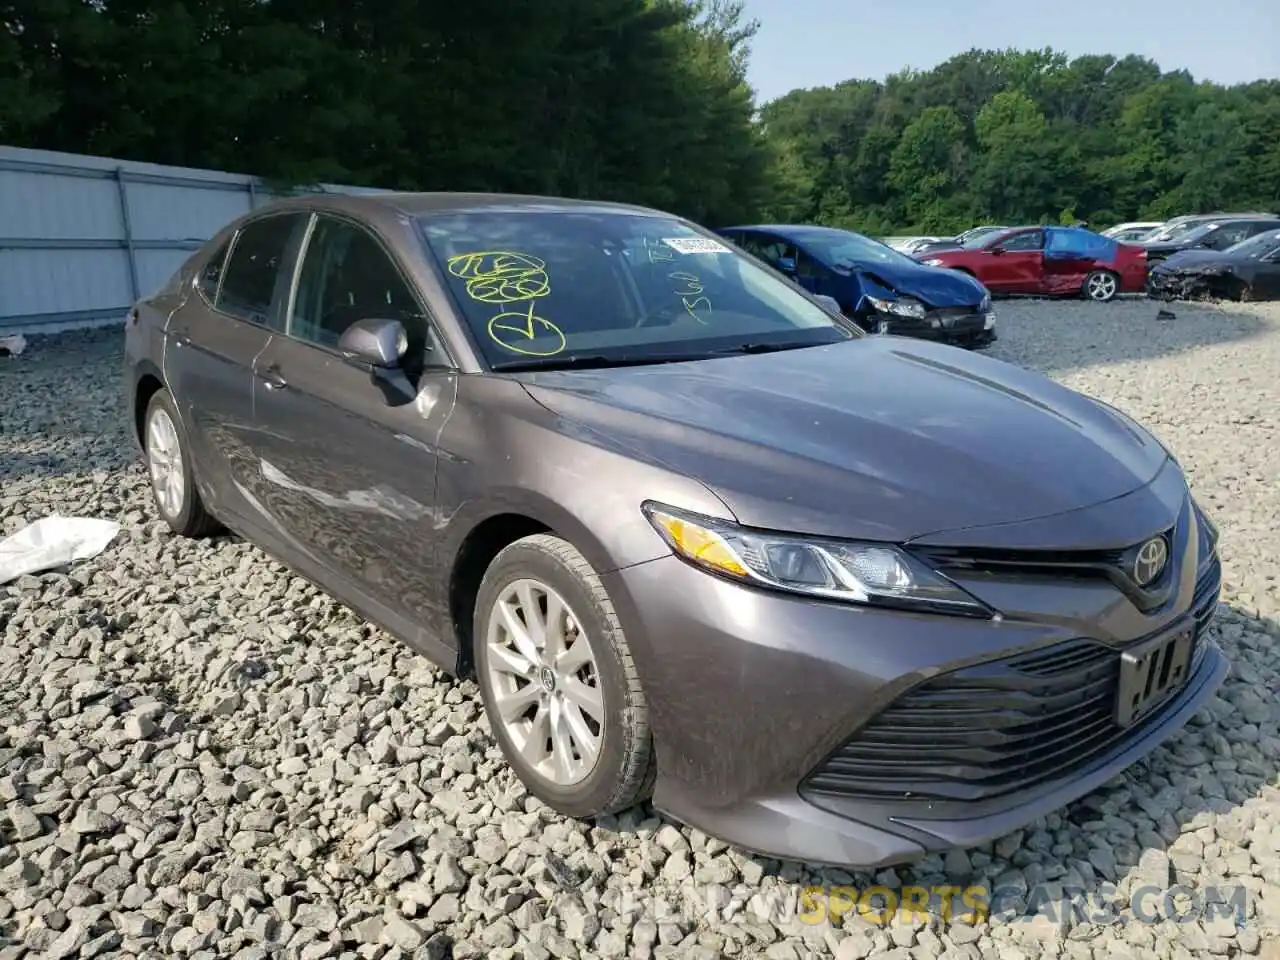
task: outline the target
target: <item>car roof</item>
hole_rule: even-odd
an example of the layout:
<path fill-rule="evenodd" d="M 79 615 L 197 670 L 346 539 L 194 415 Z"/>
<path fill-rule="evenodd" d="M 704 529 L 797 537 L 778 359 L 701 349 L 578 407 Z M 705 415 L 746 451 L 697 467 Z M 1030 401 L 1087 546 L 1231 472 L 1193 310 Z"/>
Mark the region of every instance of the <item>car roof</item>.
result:
<path fill-rule="evenodd" d="M 433 214 L 476 212 L 529 212 L 626 213 L 645 216 L 670 217 L 675 215 L 642 206 L 606 201 L 584 200 L 533 195 L 481 193 L 437 192 L 385 192 L 373 194 L 345 194 L 329 193 L 307 194 L 274 201 L 270 206 L 275 209 L 308 209 L 341 210 L 357 215 L 362 213 L 371 215 L 397 213 L 412 217 Z"/>
<path fill-rule="evenodd" d="M 1225 223 L 1254 222 L 1263 223 L 1276 222 L 1276 218 L 1263 215 L 1232 215 L 1224 217 L 1214 218 L 1206 223 Z"/>
<path fill-rule="evenodd" d="M 818 234 L 833 234 L 842 235 L 856 232 L 848 230 L 817 225 L 795 224 L 748 224 L 721 228 L 721 232 L 749 230 L 771 233 L 783 238 L 791 239 Z"/>

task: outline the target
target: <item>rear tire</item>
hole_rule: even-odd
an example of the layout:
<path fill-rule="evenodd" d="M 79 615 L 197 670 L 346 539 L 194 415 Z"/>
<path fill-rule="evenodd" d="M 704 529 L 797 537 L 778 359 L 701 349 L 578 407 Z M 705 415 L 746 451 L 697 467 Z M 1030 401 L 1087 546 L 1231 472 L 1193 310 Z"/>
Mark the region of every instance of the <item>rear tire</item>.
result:
<path fill-rule="evenodd" d="M 1109 302 L 1115 299 L 1119 292 L 1120 283 L 1119 278 L 1114 272 L 1106 270 L 1097 270 L 1090 273 L 1086 278 L 1082 287 L 1082 297 L 1097 302 Z"/>
<path fill-rule="evenodd" d="M 585 818 L 626 809 L 649 798 L 657 771 L 646 700 L 622 627 L 597 575 L 577 549 L 557 536 L 538 534 L 518 540 L 499 553 L 485 574 L 476 599 L 474 645 L 476 673 L 490 726 L 505 758 L 530 793 L 565 816 Z"/>
<path fill-rule="evenodd" d="M 201 538 L 219 532 L 222 526 L 206 510 L 196 487 L 187 438 L 179 416 L 167 390 L 161 389 L 154 394 L 148 405 L 143 424 L 143 441 L 153 499 L 160 515 L 175 533 L 186 537 Z"/>

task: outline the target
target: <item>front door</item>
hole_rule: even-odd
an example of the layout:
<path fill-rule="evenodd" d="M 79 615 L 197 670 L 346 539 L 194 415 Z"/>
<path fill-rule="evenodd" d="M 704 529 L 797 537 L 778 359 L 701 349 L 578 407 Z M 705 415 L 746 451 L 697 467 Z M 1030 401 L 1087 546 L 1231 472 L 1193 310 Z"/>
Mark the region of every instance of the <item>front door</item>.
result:
<path fill-rule="evenodd" d="M 1044 233 L 1040 230 L 1030 230 L 1006 236 L 999 245 L 1001 253 L 987 252 L 980 279 L 992 292 L 1033 294 L 1043 292 L 1043 257 Z"/>
<path fill-rule="evenodd" d="M 1280 299 L 1280 245 L 1257 261 L 1252 286 L 1252 295 L 1259 300 L 1271 300 Z"/>
<path fill-rule="evenodd" d="M 440 612 L 429 609 L 426 582 L 432 574 L 435 546 L 436 440 L 455 402 L 456 378 L 428 324 L 426 312 L 387 250 L 371 231 L 353 221 L 319 214 L 306 241 L 285 336 L 276 337 L 256 359 L 254 383 L 259 489 L 277 534 L 312 566 L 358 594 L 366 610 L 375 604 L 420 627 L 430 626 Z M 336 349 L 341 333 L 359 319 L 398 319 L 409 332 L 409 348 L 402 365 L 407 390 L 402 398 L 391 395 L 373 381 L 368 370 L 351 364 Z"/>
<path fill-rule="evenodd" d="M 205 501 L 213 513 L 244 513 L 248 501 L 234 493 L 246 480 L 249 440 L 253 417 L 253 365 L 276 331 L 283 328 L 283 309 L 288 287 L 287 271 L 282 270 L 307 220 L 302 214 L 282 214 L 247 222 L 207 261 L 190 295 L 170 319 L 165 330 L 164 376 L 187 431 L 190 451 Z"/>

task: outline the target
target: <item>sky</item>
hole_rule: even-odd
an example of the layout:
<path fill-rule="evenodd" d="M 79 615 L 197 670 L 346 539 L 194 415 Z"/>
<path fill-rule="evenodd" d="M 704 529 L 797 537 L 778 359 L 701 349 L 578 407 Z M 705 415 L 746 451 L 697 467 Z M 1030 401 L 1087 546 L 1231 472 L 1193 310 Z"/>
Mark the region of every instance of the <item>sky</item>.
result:
<path fill-rule="evenodd" d="M 1188 69 L 1196 79 L 1229 84 L 1280 76 L 1280 0 L 1112 0 L 1102 3 L 1047 2 L 1027 0 L 746 0 L 747 15 L 761 22 L 752 46 L 750 79 L 761 103 L 799 87 L 829 86 L 847 79 L 879 79 L 907 67 L 925 70 L 971 48 L 1056 49 L 1072 57 L 1087 54 L 1143 55 L 1157 62 L 1164 71 Z"/>

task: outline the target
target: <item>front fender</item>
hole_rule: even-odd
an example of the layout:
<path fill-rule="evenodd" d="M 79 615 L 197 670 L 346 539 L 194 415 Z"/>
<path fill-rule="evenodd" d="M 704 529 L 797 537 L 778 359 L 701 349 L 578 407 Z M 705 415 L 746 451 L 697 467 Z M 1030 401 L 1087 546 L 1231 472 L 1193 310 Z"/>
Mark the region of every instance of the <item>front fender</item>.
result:
<path fill-rule="evenodd" d="M 459 400 L 441 435 L 437 503 L 440 557 L 445 566 L 451 566 L 471 532 L 484 521 L 502 515 L 520 516 L 536 521 L 574 544 L 597 572 L 614 571 L 669 554 L 667 546 L 641 512 L 641 504 L 649 499 L 710 516 L 735 519 L 723 502 L 702 483 L 643 456 L 587 426 L 562 418 L 533 399 L 517 381 L 500 378 L 462 377 L 459 381 Z"/>

